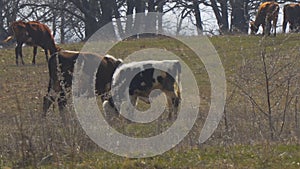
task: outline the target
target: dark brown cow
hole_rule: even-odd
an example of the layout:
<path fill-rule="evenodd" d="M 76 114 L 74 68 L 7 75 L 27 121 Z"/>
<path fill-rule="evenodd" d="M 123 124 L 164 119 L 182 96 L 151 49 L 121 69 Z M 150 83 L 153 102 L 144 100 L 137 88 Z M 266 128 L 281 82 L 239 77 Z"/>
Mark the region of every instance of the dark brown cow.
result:
<path fill-rule="evenodd" d="M 15 49 L 16 61 L 17 66 L 18 64 L 18 55 L 19 57 L 20 55 L 22 64 L 24 65 L 23 57 L 22 52 L 22 46 L 24 43 L 28 45 L 33 46 L 33 57 L 32 64 L 35 64 L 35 59 L 37 52 L 37 46 L 39 46 L 43 48 L 45 52 L 47 62 L 48 60 L 48 51 L 49 49 L 51 55 L 55 53 L 57 50 L 57 48 L 54 41 L 53 35 L 51 34 L 51 30 L 45 25 L 37 21 L 31 21 L 27 22 L 21 21 L 16 21 L 12 23 L 11 23 L 9 31 L 12 35 L 5 39 L 4 42 L 7 42 L 15 37 L 17 42 L 17 45 Z"/>
<path fill-rule="evenodd" d="M 272 24 L 274 32 L 274 36 L 276 36 L 276 28 L 278 17 L 279 10 L 279 6 L 278 3 L 274 2 L 265 2 L 261 4 L 258 10 L 255 21 L 250 22 L 251 34 L 253 34 L 257 33 L 258 30 L 260 25 L 262 25 L 263 31 L 263 35 L 270 35 L 271 27 L 271 22 L 273 22 Z"/>
<path fill-rule="evenodd" d="M 58 103 L 60 112 L 63 112 L 64 108 L 66 104 L 66 100 L 65 96 L 67 91 L 71 88 L 72 84 L 72 80 L 74 69 L 74 65 L 76 61 L 81 62 L 77 59 L 86 59 L 87 65 L 95 63 L 99 62 L 101 60 L 100 64 L 97 70 L 96 78 L 96 82 L 95 86 L 96 94 L 100 95 L 103 102 L 106 97 L 105 95 L 110 89 L 112 79 L 114 71 L 122 61 L 113 57 L 108 55 L 104 56 L 100 56 L 96 54 L 90 53 L 80 53 L 76 51 L 68 51 L 62 50 L 51 56 L 48 63 L 49 71 L 49 78 L 48 92 L 44 99 L 43 107 L 44 117 L 49 108 L 54 101 L 58 98 Z M 93 78 L 93 70 L 86 70 L 85 71 L 85 75 L 89 76 L 89 81 L 92 82 Z M 55 96 L 59 94 L 59 97 Z M 89 92 L 94 92 L 93 90 Z"/>
<path fill-rule="evenodd" d="M 290 31 L 299 31 L 300 17 L 300 4 L 288 4 L 284 6 L 283 11 L 284 16 L 283 25 L 283 33 L 287 32 L 286 31 L 286 27 L 288 22 L 290 26 Z"/>

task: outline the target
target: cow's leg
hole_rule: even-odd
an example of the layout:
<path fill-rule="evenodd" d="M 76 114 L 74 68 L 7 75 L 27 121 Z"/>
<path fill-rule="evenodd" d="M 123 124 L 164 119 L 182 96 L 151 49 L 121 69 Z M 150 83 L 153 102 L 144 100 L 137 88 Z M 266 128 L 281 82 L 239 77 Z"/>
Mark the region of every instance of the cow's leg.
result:
<path fill-rule="evenodd" d="M 298 24 L 294 24 L 293 28 L 293 32 L 296 33 L 298 33 L 298 28 L 299 30 L 298 26 L 299 28 Z"/>
<path fill-rule="evenodd" d="M 58 99 L 59 112 L 62 120 L 64 124 L 68 124 L 67 123 L 66 113 L 67 113 L 65 108 L 67 104 L 65 92 L 63 90 L 62 92 L 61 90 L 60 95 Z"/>
<path fill-rule="evenodd" d="M 167 104 L 169 113 L 168 115 L 168 119 L 171 120 L 176 119 L 179 105 L 180 103 L 180 97 L 174 92 L 176 91 L 164 91 L 165 95 L 166 93 L 167 99 Z"/>
<path fill-rule="evenodd" d="M 55 97 L 51 96 L 48 94 L 45 96 L 44 95 L 43 102 L 43 112 L 42 117 L 45 118 L 48 110 L 55 100 Z"/>
<path fill-rule="evenodd" d="M 44 48 L 46 60 L 48 63 L 49 58 L 48 60 L 48 51 L 49 50 L 45 49 Z"/>
<path fill-rule="evenodd" d="M 48 110 L 53 103 L 54 102 L 55 102 L 57 94 L 57 92 L 50 86 L 55 86 L 51 83 L 52 81 L 50 78 L 48 85 L 48 89 L 47 93 L 48 92 L 46 96 L 44 96 L 43 101 L 43 113 L 42 117 L 46 117 L 46 114 Z"/>
<path fill-rule="evenodd" d="M 290 23 L 289 27 L 290 31 L 291 32 L 292 32 L 294 28 L 293 24 Z"/>
<path fill-rule="evenodd" d="M 45 118 L 48 110 L 53 103 L 55 102 L 56 98 L 55 94 L 49 94 L 54 92 L 55 91 L 50 91 L 52 92 L 48 92 L 48 93 L 45 97 L 44 95 L 43 102 L 43 112 L 42 117 Z M 65 111 L 66 101 L 64 92 L 60 92 L 60 95 L 58 99 L 58 103 L 60 115 L 64 124 L 66 124 L 66 116 Z"/>
<path fill-rule="evenodd" d="M 129 106 L 126 110 L 129 116 L 129 118 L 132 118 L 130 119 L 134 118 L 134 111 L 136 107 L 137 103 L 137 95 L 133 94 L 134 95 L 129 95 L 129 97 L 131 105 L 129 105 Z"/>
<path fill-rule="evenodd" d="M 48 84 L 48 89 L 47 94 L 48 95 L 44 96 L 43 109 L 43 117 L 45 117 L 48 110 L 51 105 L 56 101 L 58 93 L 61 93 L 59 92 L 63 90 L 62 89 L 59 83 L 60 82 L 55 79 L 53 79 L 53 75 L 52 74 L 53 72 L 51 73 L 51 71 L 49 72 L 50 74 L 50 78 Z M 50 68 L 49 66 L 49 71 L 50 69 L 51 70 Z"/>
<path fill-rule="evenodd" d="M 273 26 L 272 24 L 274 31 L 274 36 L 276 36 L 276 25 L 277 19 L 275 23 L 275 21 L 273 21 Z"/>
<path fill-rule="evenodd" d="M 283 23 L 283 24 L 282 28 L 283 26 L 282 30 L 283 28 L 283 33 L 287 33 L 286 32 L 287 21 L 285 17 Z"/>
<path fill-rule="evenodd" d="M 35 61 L 37 53 L 37 46 L 33 46 L 33 57 L 32 64 L 35 65 L 36 61 Z"/>
<path fill-rule="evenodd" d="M 275 16 L 274 20 L 273 18 L 273 26 L 274 32 L 274 36 L 276 36 L 276 30 L 278 17 Z"/>
<path fill-rule="evenodd" d="M 22 52 L 22 47 L 23 43 L 18 42 L 16 47 L 15 50 L 16 61 L 16 65 L 18 65 L 18 57 L 20 54 L 21 61 L 24 66 L 24 64 Z"/>
<path fill-rule="evenodd" d="M 271 22 L 267 22 L 265 26 L 266 27 L 265 30 L 265 34 L 263 34 L 269 36 L 271 32 Z"/>
<path fill-rule="evenodd" d="M 264 22 L 262 25 L 263 30 L 262 34 L 264 37 L 266 30 L 266 24 Z"/>
<path fill-rule="evenodd" d="M 18 64 L 18 57 L 19 53 L 18 44 L 16 48 L 15 46 L 15 60 L 17 66 Z"/>

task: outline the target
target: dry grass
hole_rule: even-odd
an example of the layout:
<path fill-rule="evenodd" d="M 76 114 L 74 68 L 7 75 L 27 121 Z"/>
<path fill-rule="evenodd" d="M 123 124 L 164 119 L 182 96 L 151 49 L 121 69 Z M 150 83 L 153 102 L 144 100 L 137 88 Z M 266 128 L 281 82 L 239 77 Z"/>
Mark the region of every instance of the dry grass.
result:
<path fill-rule="evenodd" d="M 110 53 L 121 58 L 125 57 L 133 51 L 143 48 L 153 47 L 166 48 L 180 56 L 186 57 L 185 61 L 191 68 L 196 78 L 199 87 L 201 100 L 200 113 L 196 124 L 188 136 L 175 148 L 163 155 L 145 159 L 129 159 L 116 156 L 101 149 L 86 136 L 77 121 L 72 106 L 68 106 L 66 113 L 69 120 L 66 125 L 62 123 L 56 106 L 49 111 L 46 119 L 41 118 L 42 106 L 42 98 L 47 93 L 48 77 L 48 71 L 43 52 L 38 53 L 37 66 L 31 66 L 32 48 L 27 47 L 23 48 L 26 66 L 15 66 L 14 48 L 0 50 L 0 168 L 8 167 L 15 168 L 140 168 L 299 168 L 300 151 L 299 147 L 300 129 L 299 101 L 297 101 L 299 93 L 299 59 L 300 36 L 296 34 L 290 34 L 286 36 L 280 35 L 275 38 L 262 39 L 261 37 L 247 36 L 224 36 L 212 37 L 211 40 L 219 54 L 225 69 L 228 83 L 226 113 L 214 135 L 204 144 L 198 145 L 197 140 L 208 111 L 210 99 L 210 84 L 205 68 L 199 60 L 193 60 L 188 57 L 192 55 L 186 48 L 166 39 L 151 39 L 136 41 L 128 41 L 118 45 Z M 271 94 L 272 116 L 275 137 L 271 139 L 268 119 L 261 110 L 268 111 L 262 67 L 261 54 L 265 49 L 266 53 L 269 72 L 279 70 L 289 63 L 294 63 L 275 75 L 269 87 L 274 88 L 275 92 Z M 127 124 L 114 127 L 123 129 L 119 130 L 136 136 L 147 136 L 156 135 L 157 127 L 154 123 L 149 126 Z M 64 49 L 79 50 L 82 44 L 63 45 Z M 287 91 L 287 79 L 290 79 L 289 91 Z M 289 97 L 279 97 L 284 95 L 289 92 Z M 291 99 L 287 107 L 285 101 Z M 253 100 L 248 98 L 253 95 Z M 280 85 L 282 81 L 284 85 Z"/>

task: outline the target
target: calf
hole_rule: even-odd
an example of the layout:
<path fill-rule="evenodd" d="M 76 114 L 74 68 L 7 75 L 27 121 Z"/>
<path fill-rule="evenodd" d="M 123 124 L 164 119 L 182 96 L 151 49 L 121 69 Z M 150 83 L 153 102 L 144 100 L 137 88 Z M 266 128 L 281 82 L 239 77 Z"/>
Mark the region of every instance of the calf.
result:
<path fill-rule="evenodd" d="M 18 56 L 20 56 L 22 64 L 24 65 L 23 57 L 22 52 L 22 46 L 24 43 L 28 45 L 33 46 L 33 57 L 32 64 L 35 64 L 35 60 L 37 52 L 37 46 L 39 46 L 43 48 L 45 52 L 47 62 L 48 60 L 48 51 L 49 49 L 51 55 L 55 53 L 57 50 L 57 48 L 55 44 L 53 36 L 51 33 L 50 29 L 45 25 L 37 21 L 31 21 L 27 22 L 21 21 L 15 21 L 10 24 L 9 32 L 14 35 L 7 37 L 3 42 L 7 42 L 15 37 L 17 42 L 17 45 L 15 49 L 16 63 L 18 66 Z"/>
<path fill-rule="evenodd" d="M 263 29 L 263 35 L 270 35 L 271 27 L 271 21 L 272 23 L 272 24 L 274 32 L 274 36 L 276 36 L 276 28 L 278 17 L 279 10 L 279 6 L 277 2 L 265 2 L 261 4 L 258 10 L 255 21 L 252 21 L 250 22 L 251 34 L 253 34 L 257 33 L 258 30 L 260 25 L 262 25 Z"/>
<path fill-rule="evenodd" d="M 90 53 L 80 53 L 76 51 L 69 51 L 61 50 L 50 57 L 48 64 L 49 72 L 49 79 L 48 92 L 44 99 L 43 108 L 44 116 L 53 102 L 58 98 L 58 103 L 60 112 L 63 112 L 64 108 L 66 104 L 66 100 L 65 96 L 67 91 L 71 89 L 75 62 L 79 59 L 85 59 L 86 65 L 97 63 L 101 60 L 100 64 L 97 70 L 96 77 L 96 82 L 95 86 L 96 94 L 100 95 L 103 102 L 106 98 L 106 95 L 110 88 L 113 74 L 115 70 L 119 65 L 123 61 L 108 55 L 102 56 L 96 54 Z M 84 74 L 88 77 L 90 83 L 94 82 L 93 81 L 93 70 L 87 70 L 90 66 L 85 66 Z M 87 91 L 79 91 L 81 94 Z"/>
<path fill-rule="evenodd" d="M 284 6 L 283 11 L 284 16 L 283 25 L 283 33 L 287 32 L 286 31 L 286 27 L 288 22 L 290 26 L 290 31 L 299 31 L 300 17 L 300 4 L 288 4 Z"/>
<path fill-rule="evenodd" d="M 172 113 L 177 114 L 179 104 L 181 99 L 179 86 L 180 80 L 181 67 L 179 61 L 175 60 L 151 61 L 135 62 L 124 64 L 117 68 L 114 74 L 112 84 L 112 95 L 114 103 L 110 100 L 103 103 L 103 106 L 108 112 L 114 110 L 120 110 L 120 107 L 123 101 L 131 101 L 132 106 L 136 106 L 136 104 L 138 99 L 150 105 L 149 95 L 153 90 L 158 89 L 162 91 L 166 95 L 168 108 L 169 112 L 169 119 L 177 116 L 173 116 Z M 131 109 L 130 112 L 125 112 L 133 116 L 133 109 Z"/>

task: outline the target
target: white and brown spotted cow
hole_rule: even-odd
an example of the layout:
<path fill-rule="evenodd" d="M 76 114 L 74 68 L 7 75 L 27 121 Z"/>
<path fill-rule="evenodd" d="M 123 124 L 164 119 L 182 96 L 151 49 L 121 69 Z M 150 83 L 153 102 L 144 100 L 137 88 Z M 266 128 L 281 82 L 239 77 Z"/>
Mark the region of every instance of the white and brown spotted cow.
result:
<path fill-rule="evenodd" d="M 265 2 L 260 5 L 255 20 L 250 22 L 251 34 L 253 34 L 257 33 L 258 30 L 260 25 L 262 25 L 263 31 L 263 35 L 270 35 L 271 27 L 271 21 L 272 23 L 274 34 L 275 37 L 276 35 L 276 28 L 278 17 L 279 10 L 279 6 L 277 2 L 269 1 L 271 2 Z"/>
<path fill-rule="evenodd" d="M 113 103 L 111 99 L 103 103 L 103 106 L 106 112 L 121 110 L 120 105 L 125 101 L 131 102 L 132 106 L 136 106 L 138 99 L 148 104 L 150 104 L 149 96 L 152 91 L 158 89 L 162 91 L 166 95 L 169 114 L 169 119 L 176 117 L 178 109 L 181 99 L 180 88 L 179 90 L 181 68 L 179 60 L 168 60 L 158 61 L 148 60 L 150 61 L 135 62 L 123 64 L 117 68 L 114 74 L 112 84 L 112 93 Z M 131 108 L 129 113 L 133 114 L 133 110 Z"/>

